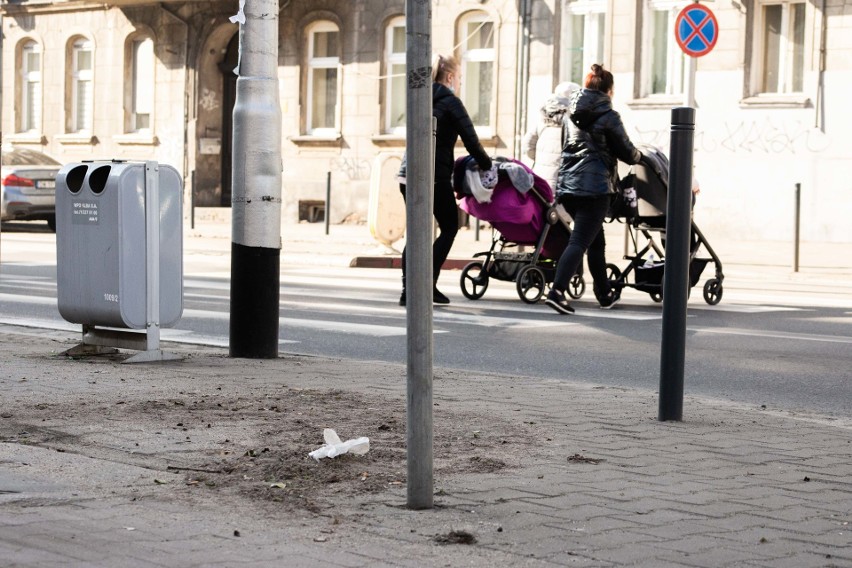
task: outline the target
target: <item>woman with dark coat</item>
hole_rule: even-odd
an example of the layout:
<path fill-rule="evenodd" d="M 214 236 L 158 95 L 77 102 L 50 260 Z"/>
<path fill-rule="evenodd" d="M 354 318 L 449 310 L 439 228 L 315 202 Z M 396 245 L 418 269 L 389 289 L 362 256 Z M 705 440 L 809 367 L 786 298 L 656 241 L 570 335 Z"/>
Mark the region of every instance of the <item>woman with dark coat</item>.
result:
<path fill-rule="evenodd" d="M 460 136 L 467 151 L 475 160 L 480 169 L 489 170 L 492 166 L 491 159 L 482 147 L 472 122 L 462 102 L 455 94 L 460 87 L 461 78 L 459 62 L 453 57 L 446 57 L 438 55 L 433 65 L 433 115 L 437 120 L 435 158 L 433 214 L 438 224 L 440 233 L 433 244 L 433 303 L 448 304 L 450 300 L 436 288 L 441 268 L 448 256 L 458 231 L 458 209 L 452 184 L 452 178 L 455 159 L 455 144 Z M 403 248 L 402 257 L 402 292 L 398 304 L 406 305 L 405 271 L 406 254 Z M 400 188 L 404 198 L 406 194 L 405 175 L 405 161 L 404 159 L 400 175 Z"/>
<path fill-rule="evenodd" d="M 585 88 L 573 95 L 569 111 L 570 121 L 565 121 L 566 133 L 556 190 L 557 198 L 574 220 L 570 239 L 558 262 L 552 288 L 546 299 L 546 304 L 561 314 L 572 314 L 574 310 L 565 297 L 564 292 L 572 275 L 576 273 L 587 250 L 589 269 L 594 282 L 594 293 L 601 307 L 608 310 L 620 300 L 620 291 L 612 288 L 606 276 L 605 241 L 603 222 L 608 212 L 612 196 L 616 192 L 618 159 L 631 165 L 638 163 L 642 157 L 627 135 L 619 114 L 612 109 L 613 75 L 600 65 L 594 64 L 585 80 Z"/>

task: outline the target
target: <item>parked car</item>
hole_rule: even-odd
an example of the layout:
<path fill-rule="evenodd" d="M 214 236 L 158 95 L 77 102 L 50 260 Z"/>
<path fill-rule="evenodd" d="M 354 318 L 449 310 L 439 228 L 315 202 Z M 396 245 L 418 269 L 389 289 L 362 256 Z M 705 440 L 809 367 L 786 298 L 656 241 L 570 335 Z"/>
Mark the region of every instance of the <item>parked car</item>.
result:
<path fill-rule="evenodd" d="M 59 162 L 43 153 L 25 148 L 13 147 L 3 149 L 0 164 L 0 194 L 0 221 L 17 220 L 46 220 L 51 230 L 55 230 L 55 178 L 61 166 Z"/>

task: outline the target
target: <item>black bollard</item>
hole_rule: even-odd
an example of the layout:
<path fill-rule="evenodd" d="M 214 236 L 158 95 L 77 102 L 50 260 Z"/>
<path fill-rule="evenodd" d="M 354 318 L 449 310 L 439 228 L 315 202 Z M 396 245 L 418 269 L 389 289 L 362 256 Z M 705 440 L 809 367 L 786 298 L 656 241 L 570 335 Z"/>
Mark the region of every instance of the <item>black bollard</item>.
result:
<path fill-rule="evenodd" d="M 684 380 L 686 323 L 689 282 L 689 245 L 691 222 L 691 195 L 695 117 L 695 109 L 688 107 L 672 108 L 669 177 L 667 208 L 662 323 L 659 414 L 658 419 L 662 421 L 682 419 Z"/>

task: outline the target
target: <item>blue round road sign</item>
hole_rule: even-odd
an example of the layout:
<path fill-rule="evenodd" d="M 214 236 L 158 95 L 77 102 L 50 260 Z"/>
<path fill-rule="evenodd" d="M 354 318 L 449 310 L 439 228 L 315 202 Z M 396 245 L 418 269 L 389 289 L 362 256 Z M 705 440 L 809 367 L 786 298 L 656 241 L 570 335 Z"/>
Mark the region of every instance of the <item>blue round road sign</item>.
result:
<path fill-rule="evenodd" d="M 715 16 L 709 8 L 697 3 L 685 7 L 678 15 L 675 22 L 675 34 L 677 43 L 685 54 L 694 57 L 700 57 L 710 52 L 715 45 L 718 38 L 719 27 Z"/>

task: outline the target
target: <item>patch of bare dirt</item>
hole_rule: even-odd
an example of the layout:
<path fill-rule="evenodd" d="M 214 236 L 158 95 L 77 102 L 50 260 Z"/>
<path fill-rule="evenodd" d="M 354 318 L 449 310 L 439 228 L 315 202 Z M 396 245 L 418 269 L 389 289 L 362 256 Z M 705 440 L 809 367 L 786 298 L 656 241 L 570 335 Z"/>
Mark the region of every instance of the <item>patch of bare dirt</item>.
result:
<path fill-rule="evenodd" d="M 24 443 L 136 463 L 143 459 L 170 464 L 166 469 L 184 475 L 183 485 L 174 488 L 178 496 L 204 498 L 219 495 L 251 500 L 281 510 L 319 513 L 331 510 L 339 495 L 376 494 L 404 487 L 407 473 L 405 400 L 371 393 L 264 386 L 235 393 L 231 388 L 212 387 L 200 392 L 178 392 L 153 400 L 130 395 L 119 400 L 66 401 L 54 404 L 39 403 L 16 410 L 16 425 L 6 422 L 5 438 L 17 437 L 26 429 Z M 447 410 L 436 404 L 433 417 L 433 453 L 436 481 L 453 475 L 493 473 L 520 465 L 535 443 L 534 427 L 497 416 Z M 317 461 L 307 455 L 324 444 L 322 429 L 333 428 L 343 440 L 367 435 L 371 451 L 361 456 L 347 454 Z M 110 441 L 110 428 L 139 434 L 137 446 L 145 445 L 145 452 L 121 450 Z M 203 450 L 192 443 L 201 439 L 207 440 Z M 61 417 L 61 425 L 49 422 Z M 175 451 L 176 443 L 187 449 Z M 86 435 L 83 441 L 74 434 Z"/>
<path fill-rule="evenodd" d="M 404 405 L 399 401 L 391 401 L 349 392 L 312 390 L 280 392 L 275 402 L 281 412 L 276 429 L 262 433 L 262 447 L 236 456 L 223 456 L 205 464 L 205 469 L 223 471 L 219 475 L 206 478 L 206 485 L 224 486 L 250 498 L 317 512 L 330 506 L 339 494 L 377 493 L 405 485 L 407 467 Z M 497 459 L 491 455 L 520 455 L 532 441 L 532 435 L 525 429 L 491 417 L 468 416 L 436 410 L 434 417 L 434 466 L 436 475 L 450 475 L 470 473 L 492 473 L 513 466 L 512 460 Z M 360 456 L 347 454 L 317 461 L 307 455 L 323 444 L 322 429 L 334 428 L 343 440 L 367 435 L 370 439 L 370 452 Z M 481 430 L 470 427 L 478 424 Z"/>

